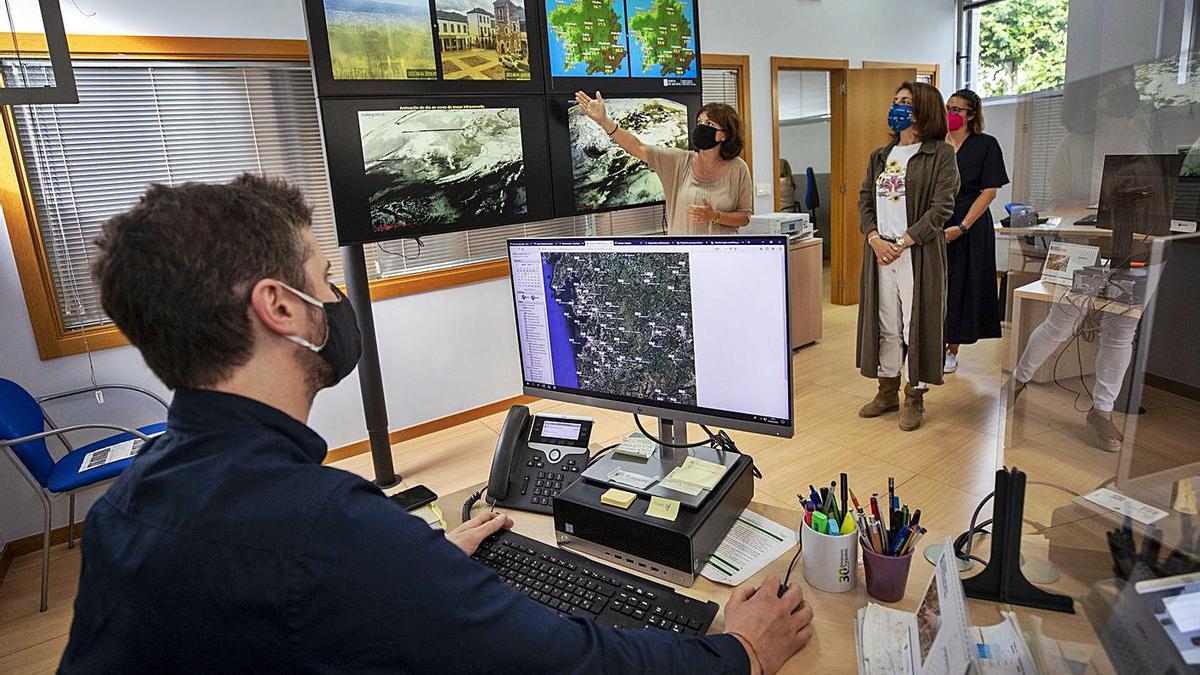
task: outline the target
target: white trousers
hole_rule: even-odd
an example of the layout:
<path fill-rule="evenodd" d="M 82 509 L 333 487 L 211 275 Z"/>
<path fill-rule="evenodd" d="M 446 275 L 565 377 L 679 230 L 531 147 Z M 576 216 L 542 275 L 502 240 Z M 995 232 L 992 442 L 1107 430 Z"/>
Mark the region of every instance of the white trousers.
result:
<path fill-rule="evenodd" d="M 1112 412 L 1133 354 L 1132 342 L 1139 322 L 1136 318 L 1105 311 L 1100 313 L 1099 349 L 1095 361 L 1095 383 L 1092 394 L 1094 407 L 1101 412 Z M 1028 382 L 1045 361 L 1050 358 L 1058 347 L 1072 338 L 1091 305 L 1091 299 L 1078 294 L 1071 294 L 1054 303 L 1045 321 L 1033 331 L 1014 371 L 1015 378 L 1021 382 Z"/>
<path fill-rule="evenodd" d="M 879 300 L 879 361 L 878 378 L 892 378 L 900 376 L 905 364 L 908 347 L 907 343 L 913 310 L 914 279 L 911 250 L 907 249 L 891 264 L 885 265 L 876 260 Z M 924 383 L 916 383 L 915 387 L 924 388 Z"/>

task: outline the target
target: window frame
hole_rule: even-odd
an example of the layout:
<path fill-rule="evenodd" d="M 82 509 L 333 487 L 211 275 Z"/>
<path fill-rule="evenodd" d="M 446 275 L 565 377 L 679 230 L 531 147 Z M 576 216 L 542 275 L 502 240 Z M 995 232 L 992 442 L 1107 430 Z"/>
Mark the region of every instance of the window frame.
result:
<path fill-rule="evenodd" d="M 127 346 L 130 342 L 113 323 L 78 329 L 67 329 L 60 310 L 48 256 L 41 234 L 11 105 L 0 109 L 3 130 L 0 141 L 0 161 L 0 200 L 23 293 L 40 359 L 44 361 L 91 351 Z M 83 35 L 68 35 L 72 58 L 84 59 L 254 61 L 309 62 L 307 41 L 301 40 Z M 370 287 L 372 300 L 377 301 L 506 277 L 510 268 L 506 259 L 465 264 L 372 281 Z M 45 37 L 37 34 L 19 33 L 17 38 L 21 53 L 27 56 L 45 56 Z"/>
<path fill-rule="evenodd" d="M 715 69 L 735 71 L 737 83 L 736 88 L 740 116 L 743 124 L 744 142 L 742 156 L 753 176 L 753 140 L 751 128 L 752 115 L 751 108 L 750 81 L 750 55 L 734 54 L 701 53 L 701 69 Z"/>

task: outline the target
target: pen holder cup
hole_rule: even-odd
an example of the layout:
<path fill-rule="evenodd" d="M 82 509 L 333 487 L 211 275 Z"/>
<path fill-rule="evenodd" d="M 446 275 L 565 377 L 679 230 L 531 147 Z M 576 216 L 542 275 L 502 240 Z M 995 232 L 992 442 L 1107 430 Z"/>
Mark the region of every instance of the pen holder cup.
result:
<path fill-rule="evenodd" d="M 857 580 L 859 553 L 859 540 L 857 531 L 842 535 L 830 535 L 818 533 L 806 523 L 801 530 L 804 578 L 810 586 L 826 592 L 835 593 L 847 592 L 855 588 Z"/>
<path fill-rule="evenodd" d="M 902 556 L 886 556 L 877 554 L 864 548 L 862 554 L 868 594 L 880 602 L 893 603 L 900 601 L 905 596 L 912 557 L 912 553 Z"/>

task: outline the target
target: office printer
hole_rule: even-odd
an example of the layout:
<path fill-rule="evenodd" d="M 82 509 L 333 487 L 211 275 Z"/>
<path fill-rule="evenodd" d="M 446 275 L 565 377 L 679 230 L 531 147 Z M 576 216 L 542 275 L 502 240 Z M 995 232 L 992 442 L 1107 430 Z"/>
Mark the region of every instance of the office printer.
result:
<path fill-rule="evenodd" d="M 794 239 L 805 239 L 813 236 L 813 227 L 809 213 L 784 213 L 780 212 L 757 215 L 752 215 L 748 226 L 742 229 L 743 234 L 754 234 L 787 235 Z"/>

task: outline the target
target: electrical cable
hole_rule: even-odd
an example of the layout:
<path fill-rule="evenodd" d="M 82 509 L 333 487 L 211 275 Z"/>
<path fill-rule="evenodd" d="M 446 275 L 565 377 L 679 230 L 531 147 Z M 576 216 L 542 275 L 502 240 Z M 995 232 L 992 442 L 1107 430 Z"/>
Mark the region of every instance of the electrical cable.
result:
<path fill-rule="evenodd" d="M 481 489 L 474 493 L 464 502 L 461 514 L 463 523 L 467 522 L 470 518 L 470 513 L 473 507 L 480 499 L 483 495 L 485 490 Z"/>
<path fill-rule="evenodd" d="M 634 414 L 635 423 L 638 429 L 645 437 L 663 447 L 679 449 L 691 449 L 710 445 L 714 442 L 712 437 L 695 443 L 685 444 L 679 444 L 669 443 L 652 435 L 644 426 L 641 421 L 639 414 Z"/>
<path fill-rule="evenodd" d="M 990 534 L 984 528 L 993 523 L 993 518 L 977 525 L 978 517 L 985 505 L 995 497 L 994 491 L 981 500 L 977 506 L 972 516 L 969 530 L 955 539 L 953 545 L 955 557 L 964 560 L 973 560 L 986 566 L 987 562 L 976 556 L 972 555 L 973 541 L 975 534 Z"/>

